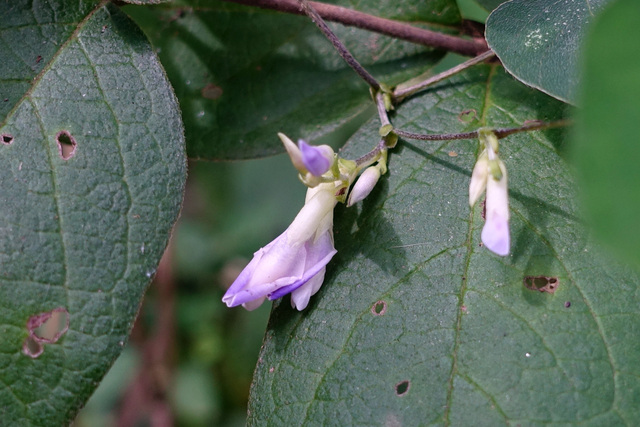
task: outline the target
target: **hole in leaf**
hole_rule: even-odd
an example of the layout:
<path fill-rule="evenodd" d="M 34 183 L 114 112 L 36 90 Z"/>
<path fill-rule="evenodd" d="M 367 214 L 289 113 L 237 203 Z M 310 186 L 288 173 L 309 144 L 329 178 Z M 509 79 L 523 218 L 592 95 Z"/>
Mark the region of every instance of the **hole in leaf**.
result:
<path fill-rule="evenodd" d="M 1 140 L 2 144 L 7 145 L 13 144 L 12 143 L 14 139 L 12 135 L 10 134 L 2 134 L 1 136 Z"/>
<path fill-rule="evenodd" d="M 37 341 L 30 335 L 25 340 L 23 344 L 23 353 L 29 357 L 36 358 L 40 356 L 44 350 L 44 345 Z"/>
<path fill-rule="evenodd" d="M 528 289 L 541 292 L 547 292 L 552 294 L 556 291 L 559 284 L 559 280 L 557 277 L 537 276 L 526 276 L 523 280 L 524 286 Z"/>
<path fill-rule="evenodd" d="M 409 390 L 410 386 L 410 381 L 406 380 L 398 383 L 395 387 L 396 395 L 398 396 L 402 396 L 406 394 Z"/>
<path fill-rule="evenodd" d="M 56 136 L 56 141 L 58 145 L 60 155 L 64 160 L 68 160 L 75 155 L 76 148 L 77 144 L 75 140 L 71 134 L 68 131 L 64 130 L 59 132 Z"/>
<path fill-rule="evenodd" d="M 38 357 L 44 350 L 44 343 L 55 343 L 68 330 L 69 322 L 69 314 L 65 308 L 59 307 L 50 311 L 31 316 L 27 322 L 28 336 L 23 344 L 23 353 L 33 358 Z"/>
<path fill-rule="evenodd" d="M 378 316 L 384 315 L 386 312 L 387 306 L 386 302 L 382 301 L 378 301 L 372 306 L 371 310 L 372 314 Z"/>
<path fill-rule="evenodd" d="M 474 109 L 468 109 L 463 111 L 458 115 L 458 120 L 463 123 L 469 123 L 473 122 L 476 118 L 478 112 Z"/>
<path fill-rule="evenodd" d="M 54 343 L 68 330 L 69 322 L 69 316 L 67 310 L 63 308 L 57 308 L 49 312 L 32 317 L 34 328 L 31 330 L 35 339 L 39 340 L 43 342 Z"/>

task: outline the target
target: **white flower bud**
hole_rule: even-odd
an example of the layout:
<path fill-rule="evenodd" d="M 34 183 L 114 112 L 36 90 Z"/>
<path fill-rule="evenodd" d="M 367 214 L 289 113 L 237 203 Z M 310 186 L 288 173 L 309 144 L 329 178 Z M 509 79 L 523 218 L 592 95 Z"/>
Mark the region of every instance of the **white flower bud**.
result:
<path fill-rule="evenodd" d="M 348 198 L 347 207 L 349 207 L 367 197 L 373 189 L 381 176 L 380 168 L 377 165 L 366 168 L 354 185 Z"/>
<path fill-rule="evenodd" d="M 303 159 L 302 153 L 299 147 L 290 139 L 285 135 L 281 133 L 277 133 L 284 146 L 294 166 L 298 172 L 304 176 L 307 172 Z"/>

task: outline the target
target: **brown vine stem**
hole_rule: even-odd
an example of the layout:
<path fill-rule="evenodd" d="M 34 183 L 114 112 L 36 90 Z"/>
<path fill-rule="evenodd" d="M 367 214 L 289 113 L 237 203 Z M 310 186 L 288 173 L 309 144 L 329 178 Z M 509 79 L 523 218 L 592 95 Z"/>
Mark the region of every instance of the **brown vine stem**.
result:
<path fill-rule="evenodd" d="M 572 121 L 568 120 L 558 120 L 560 121 L 546 122 L 535 121 L 516 128 L 506 128 L 493 130 L 494 134 L 500 139 L 515 133 L 538 130 L 543 130 L 562 127 L 566 127 L 572 124 Z M 429 141 L 457 140 L 464 139 L 474 139 L 478 138 L 478 131 L 452 134 L 418 134 L 404 131 L 399 129 L 395 129 L 394 132 L 399 136 L 404 138 Z"/>
<path fill-rule="evenodd" d="M 298 0 L 304 11 L 331 43 L 346 63 L 365 81 L 376 91 L 380 90 L 380 85 L 376 79 L 359 63 L 346 47 L 327 25 L 324 20 L 307 0 Z"/>
<path fill-rule="evenodd" d="M 406 87 L 399 86 L 394 91 L 393 96 L 395 101 L 398 102 L 404 98 L 420 91 L 431 85 L 448 78 L 472 66 L 494 57 L 495 57 L 495 52 L 488 50 L 475 57 L 464 62 L 443 72 L 428 78 L 425 80 L 416 84 Z"/>
<path fill-rule="evenodd" d="M 387 149 L 387 147 L 384 139 L 381 139 L 374 149 L 367 153 L 356 159 L 355 158 L 355 162 L 358 167 L 363 168 L 371 164 L 379 158 L 382 151 Z"/>
<path fill-rule="evenodd" d="M 323 19 L 387 35 L 391 37 L 441 49 L 467 56 L 475 56 L 488 50 L 486 42 L 481 38 L 466 39 L 417 27 L 407 23 L 379 17 L 339 6 L 311 1 L 309 3 Z M 297 0 L 223 0 L 231 2 L 296 14 L 304 14 Z"/>

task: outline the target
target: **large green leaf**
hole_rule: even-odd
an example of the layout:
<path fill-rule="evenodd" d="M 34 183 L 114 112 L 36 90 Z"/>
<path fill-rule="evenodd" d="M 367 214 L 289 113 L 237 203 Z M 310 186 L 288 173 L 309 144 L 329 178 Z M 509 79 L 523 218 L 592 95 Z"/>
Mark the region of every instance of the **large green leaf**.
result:
<path fill-rule="evenodd" d="M 308 18 L 211 0 L 178 2 L 154 7 L 130 7 L 126 10 L 146 32 L 156 47 L 181 104 L 190 158 L 233 159 L 259 157 L 284 151 L 276 132 L 283 132 L 295 139 L 302 138 L 317 142 L 338 132 L 351 132 L 374 113 L 366 86 L 352 70 L 346 66 L 330 44 Z M 431 49 L 361 30 L 330 24 L 340 38 L 375 77 L 384 82 L 394 84 L 421 73 L 442 56 Z M 385 17 L 443 25 L 458 23 L 460 17 L 454 0 L 439 0 L 431 2 L 414 1 L 381 5 L 375 1 L 360 2 L 355 6 L 342 2 L 346 6 Z"/>
<path fill-rule="evenodd" d="M 597 19 L 585 47 L 585 69 L 581 103 L 583 107 L 578 113 L 578 120 L 574 141 L 575 155 L 581 171 L 585 200 L 598 235 L 627 258 L 635 262 L 640 263 L 640 229 L 637 225 L 640 208 L 640 193 L 636 185 L 640 180 L 640 151 L 638 143 L 638 119 L 640 115 L 640 23 L 640 3 L 633 0 L 618 0 Z"/>
<path fill-rule="evenodd" d="M 518 79 L 527 84 L 566 102 L 575 104 L 577 90 L 580 79 L 578 57 L 585 31 L 590 21 L 610 0 L 512 0 L 501 5 L 489 16 L 486 26 L 486 38 L 489 45 L 501 60 L 506 69 Z"/>
<path fill-rule="evenodd" d="M 180 206 L 185 177 L 184 143 L 178 105 L 161 67 L 145 37 L 123 13 L 107 2 L 49 1 L 44 5 L 25 0 L 0 2 L 0 91 L 4 102 L 0 101 L 0 169 L 0 336 L 0 424 L 57 426 L 69 423 L 123 348 L 143 294 L 162 254 Z M 35 330 L 51 314 L 54 318 Z"/>
<path fill-rule="evenodd" d="M 481 205 L 468 209 L 468 183 L 478 147 L 474 140 L 431 143 L 401 141 L 390 157 L 390 173 L 358 208 L 338 208 L 335 217 L 336 258 L 328 266 L 325 284 L 303 313 L 291 309 L 287 298 L 274 307 L 258 363 L 251 394 L 249 425 L 334 425 L 338 419 L 341 425 L 542 425 L 547 424 L 634 425 L 640 422 L 640 375 L 638 335 L 639 277 L 600 257 L 587 238 L 577 212 L 573 179 L 565 160 L 562 130 L 514 134 L 501 142 L 501 154 L 509 171 L 512 255 L 500 258 L 480 245 Z M 562 117 L 563 104 L 517 83 L 499 67 L 482 65 L 402 104 L 393 119 L 397 127 L 419 132 L 458 132 L 483 126 L 517 126 L 530 119 L 552 120 Z M 377 142 L 375 121 L 352 138 L 343 153 L 353 158 L 367 151 Z M 554 294 L 526 289 L 522 282 L 529 276 L 549 276 L 560 281 Z M 455 118 L 457 114 L 470 109 L 477 119 L 466 125 Z"/>

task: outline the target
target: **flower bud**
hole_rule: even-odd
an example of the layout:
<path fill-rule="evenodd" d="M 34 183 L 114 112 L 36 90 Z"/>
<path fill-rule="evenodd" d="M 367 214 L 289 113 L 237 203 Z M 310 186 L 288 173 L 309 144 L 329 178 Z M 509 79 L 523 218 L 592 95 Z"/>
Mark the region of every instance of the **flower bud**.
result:
<path fill-rule="evenodd" d="M 329 170 L 335 159 L 333 149 L 327 145 L 316 146 L 312 146 L 306 143 L 304 140 L 300 139 L 298 142 L 298 147 L 302 157 L 302 161 L 307 170 L 314 176 L 320 176 Z"/>
<path fill-rule="evenodd" d="M 347 207 L 349 207 L 367 197 L 373 189 L 381 176 L 380 168 L 377 165 L 366 168 L 354 185 L 348 198 Z"/>
<path fill-rule="evenodd" d="M 293 165 L 300 174 L 305 175 L 307 172 L 303 159 L 302 153 L 299 147 L 290 139 L 285 135 L 281 133 L 277 133 L 284 146 L 291 160 Z"/>

